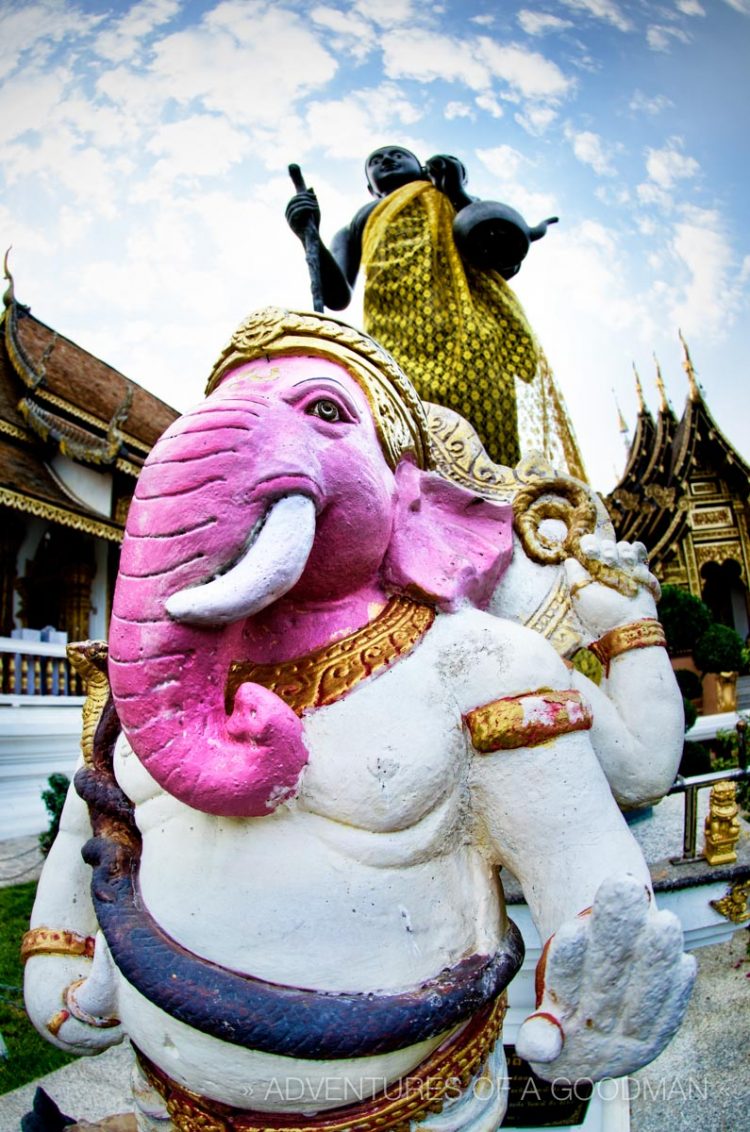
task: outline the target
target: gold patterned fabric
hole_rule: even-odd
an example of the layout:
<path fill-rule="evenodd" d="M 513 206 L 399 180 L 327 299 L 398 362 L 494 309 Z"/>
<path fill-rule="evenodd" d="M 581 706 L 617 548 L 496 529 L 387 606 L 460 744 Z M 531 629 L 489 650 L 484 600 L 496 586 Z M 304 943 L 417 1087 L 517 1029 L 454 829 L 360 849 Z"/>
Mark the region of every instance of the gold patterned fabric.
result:
<path fill-rule="evenodd" d="M 428 182 L 418 181 L 405 186 L 384 198 L 368 217 L 363 236 L 362 264 L 365 272 L 364 322 L 366 330 L 393 354 L 422 398 L 453 409 L 472 422 L 493 461 L 514 466 L 520 458 L 514 378 L 530 383 L 537 371 L 538 349 L 517 297 L 499 273 L 465 266 L 455 246 L 452 227 L 455 212 L 447 197 Z"/>

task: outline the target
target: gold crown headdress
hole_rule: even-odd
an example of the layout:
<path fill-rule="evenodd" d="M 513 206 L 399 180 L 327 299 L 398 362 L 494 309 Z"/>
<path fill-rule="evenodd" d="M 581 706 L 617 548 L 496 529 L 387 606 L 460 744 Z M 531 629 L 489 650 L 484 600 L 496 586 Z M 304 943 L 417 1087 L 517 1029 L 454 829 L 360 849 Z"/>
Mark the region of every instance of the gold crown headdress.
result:
<path fill-rule="evenodd" d="M 315 313 L 289 311 L 276 307 L 266 307 L 251 314 L 238 328 L 214 365 L 205 392 L 210 394 L 231 371 L 252 360 L 287 355 L 315 355 L 324 357 L 343 366 L 360 386 L 368 399 L 384 454 L 393 470 L 405 455 L 411 454 L 421 469 L 431 466 L 427 416 L 419 396 L 391 355 L 367 335 L 332 317 Z"/>

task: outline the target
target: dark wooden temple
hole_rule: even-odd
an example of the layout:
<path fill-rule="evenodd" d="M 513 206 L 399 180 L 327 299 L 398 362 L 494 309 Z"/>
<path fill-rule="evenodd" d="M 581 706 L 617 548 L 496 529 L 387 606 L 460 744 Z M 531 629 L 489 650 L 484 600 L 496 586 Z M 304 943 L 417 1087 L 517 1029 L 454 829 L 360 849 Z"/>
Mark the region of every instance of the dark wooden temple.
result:
<path fill-rule="evenodd" d="M 51 627 L 68 634 L 69 641 L 105 635 L 114 576 L 129 502 L 141 467 L 153 443 L 178 414 L 172 408 L 35 317 L 28 308 L 16 300 L 13 280 L 6 268 L 7 287 L 0 316 L 0 636 L 8 637 L 13 629 Z"/>
<path fill-rule="evenodd" d="M 750 627 L 748 592 L 750 577 L 750 468 L 722 433 L 712 416 L 699 386 L 687 346 L 683 340 L 684 366 L 688 381 L 688 395 L 683 413 L 679 421 L 668 402 L 658 364 L 657 375 L 660 403 L 656 420 L 647 408 L 638 377 L 639 414 L 624 474 L 605 500 L 619 539 L 643 542 L 650 551 L 652 569 L 661 582 L 681 586 L 708 603 L 717 621 L 735 627 L 744 639 Z"/>

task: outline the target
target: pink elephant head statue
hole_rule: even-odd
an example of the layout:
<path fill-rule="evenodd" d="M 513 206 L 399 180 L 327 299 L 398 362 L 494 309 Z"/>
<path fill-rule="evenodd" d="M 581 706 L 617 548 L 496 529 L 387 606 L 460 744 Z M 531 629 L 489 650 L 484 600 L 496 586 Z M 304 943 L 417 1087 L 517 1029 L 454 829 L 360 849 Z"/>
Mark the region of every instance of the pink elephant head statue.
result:
<path fill-rule="evenodd" d="M 431 471 L 426 417 L 419 398 L 392 358 L 368 337 L 329 317 L 267 308 L 244 321 L 215 365 L 204 402 L 178 419 L 155 445 L 140 476 L 128 518 L 110 630 L 110 683 L 123 728 L 137 756 L 163 788 L 188 805 L 217 815 L 261 817 L 293 794 L 306 761 L 301 720 L 273 693 L 252 683 L 240 686 L 232 704 L 227 702 L 227 673 L 236 663 L 287 660 L 360 628 L 396 593 L 447 612 L 466 602 L 485 607 L 511 557 L 511 508 L 481 498 Z"/>

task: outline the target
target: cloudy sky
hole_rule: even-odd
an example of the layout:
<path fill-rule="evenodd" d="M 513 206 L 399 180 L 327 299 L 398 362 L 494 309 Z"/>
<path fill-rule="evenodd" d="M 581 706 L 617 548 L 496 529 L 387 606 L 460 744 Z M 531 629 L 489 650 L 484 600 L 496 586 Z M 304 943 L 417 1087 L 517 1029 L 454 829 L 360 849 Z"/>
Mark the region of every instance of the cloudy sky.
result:
<path fill-rule="evenodd" d="M 469 169 L 469 192 L 516 206 L 531 223 L 556 213 L 561 223 L 536 245 L 514 283 L 564 391 L 592 481 L 601 490 L 612 486 L 625 461 L 614 396 L 632 428 L 637 408 L 631 366 L 635 361 L 654 410 L 654 351 L 660 361 L 672 404 L 680 412 L 686 393 L 678 328 L 684 333 L 711 409 L 730 440 L 750 458 L 748 395 L 750 236 L 748 224 L 750 69 L 750 0 L 444 0 L 182 0 L 101 3 L 96 0 L 0 0 L 0 241 L 11 253 L 17 294 L 43 320 L 181 409 L 197 401 L 215 355 L 245 313 L 270 301 L 292 307 L 310 305 L 303 251 L 282 220 L 291 188 L 286 165 L 296 160 L 321 200 L 323 234 L 328 239 L 367 199 L 362 159 L 377 145 L 398 141 L 425 158 L 437 152 L 457 153 Z M 362 309 L 355 299 L 347 317 L 359 324 Z"/>

